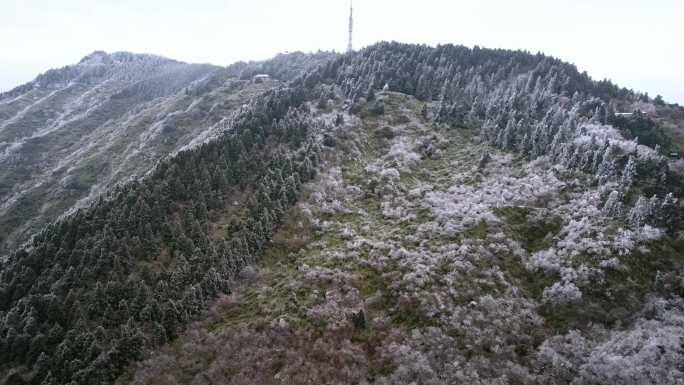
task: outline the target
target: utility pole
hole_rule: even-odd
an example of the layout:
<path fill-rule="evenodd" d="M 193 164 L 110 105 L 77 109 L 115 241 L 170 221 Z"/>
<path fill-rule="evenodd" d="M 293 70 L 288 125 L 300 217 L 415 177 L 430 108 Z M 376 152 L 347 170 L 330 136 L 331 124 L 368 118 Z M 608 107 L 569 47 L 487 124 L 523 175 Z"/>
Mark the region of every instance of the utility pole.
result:
<path fill-rule="evenodd" d="M 349 25 L 349 29 L 348 33 L 349 33 L 348 39 L 347 52 L 352 52 L 353 50 L 352 38 L 353 36 L 353 4 L 350 0 L 350 6 Z"/>

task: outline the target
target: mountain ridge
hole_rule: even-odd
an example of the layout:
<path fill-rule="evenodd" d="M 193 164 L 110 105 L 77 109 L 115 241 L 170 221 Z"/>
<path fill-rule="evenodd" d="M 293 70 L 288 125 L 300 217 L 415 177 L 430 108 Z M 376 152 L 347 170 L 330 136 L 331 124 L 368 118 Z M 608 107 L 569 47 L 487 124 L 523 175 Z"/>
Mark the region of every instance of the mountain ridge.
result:
<path fill-rule="evenodd" d="M 323 57 L 294 54 L 274 58 L 273 62 L 283 61 L 282 71 L 274 74 L 274 81 L 263 84 L 251 83 L 251 75 L 261 70 L 269 71 L 270 62 L 239 63 L 225 68 L 208 65 L 187 64 L 153 55 L 123 53 L 105 54 L 96 52 L 85 57 L 80 64 L 46 72 L 35 80 L 0 97 L 0 162 L 3 166 L 0 176 L 0 248 L 5 253 L 29 237 L 34 232 L 72 207 L 78 207 L 134 174 L 143 175 L 159 159 L 219 130 L 220 122 L 256 95 L 278 84 L 280 78 L 291 76 L 307 66 L 307 59 L 315 62 Z M 58 205 L 51 205 L 46 198 L 57 201 Z"/>
<path fill-rule="evenodd" d="M 0 368 L 6 383 L 113 383 L 122 372 L 141 384 L 155 376 L 195 376 L 187 381 L 232 381 L 230 364 L 210 358 L 218 353 L 251 357 L 258 341 L 267 341 L 259 374 L 269 381 L 383 383 L 549 383 L 620 383 L 624 372 L 641 382 L 644 374 L 665 383 L 683 379 L 675 364 L 682 356 L 675 343 L 662 343 L 663 357 L 650 355 L 649 347 L 633 341 L 639 333 L 651 333 L 657 341 L 667 341 L 682 328 L 675 322 L 682 309 L 678 281 L 682 265 L 681 162 L 663 157 L 664 138 L 644 128 L 659 123 L 640 115 L 620 121 L 615 108 L 650 101 L 605 82 L 594 82 L 560 60 L 511 51 L 380 43 L 356 53 L 308 58 L 315 63 L 301 72 L 307 56 L 281 57 L 271 63 L 274 73 L 295 74 L 238 106 L 208 115 L 221 125 L 215 136 L 160 162 L 147 176 L 115 187 L 107 196 L 44 228 L 27 247 L 15 251 L 0 269 Z M 193 357 L 190 367 L 163 368 L 169 353 L 155 354 L 156 348 L 174 340 L 183 343 L 178 357 Z M 211 96 L 226 74 L 218 71 L 178 98 Z M 279 343 L 290 341 L 338 365 L 300 361 Z M 196 333 L 205 337 L 206 361 L 194 361 Z M 612 346 L 635 345 L 634 353 L 616 362 Z M 208 319 L 207 329 L 182 331 L 198 317 Z M 237 63 L 233 70 L 247 74 L 266 68 Z M 650 133 L 648 146 L 628 137 L 636 132 Z M 135 87 L 129 96 L 136 102 L 150 90 Z M 625 372 L 639 359 L 647 370 Z M 516 328 L 516 339 L 507 338 L 506 324 Z M 128 366 L 147 355 L 150 359 L 136 368 Z M 662 324 L 669 328 L 663 333 L 652 331 Z"/>

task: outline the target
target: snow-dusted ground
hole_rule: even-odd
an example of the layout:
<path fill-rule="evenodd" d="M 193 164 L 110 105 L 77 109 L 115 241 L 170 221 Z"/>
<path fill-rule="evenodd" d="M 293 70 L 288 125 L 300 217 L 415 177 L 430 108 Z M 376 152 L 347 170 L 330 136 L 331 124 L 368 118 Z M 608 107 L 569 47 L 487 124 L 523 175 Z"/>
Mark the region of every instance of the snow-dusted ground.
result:
<path fill-rule="evenodd" d="M 229 80 L 226 84 L 217 83 L 198 97 L 188 91 L 208 79 L 216 68 L 187 65 L 155 57 L 144 57 L 125 64 L 117 62 L 117 54 L 97 56 L 108 63 L 88 60 L 75 66 L 80 75 L 68 82 L 46 85 L 34 84 L 33 88 L 16 97 L 4 99 L 0 105 L 0 213 L 0 254 L 4 254 L 18 242 L 25 240 L 47 223 L 76 209 L 85 206 L 117 184 L 150 171 L 159 160 L 190 145 L 196 145 L 213 136 L 222 126 L 218 123 L 255 95 L 265 91 L 269 86 Z M 164 89 L 174 82 L 185 85 L 180 90 Z M 154 97 L 146 98 L 146 93 L 152 93 Z M 161 81 L 154 79 L 169 75 Z"/>

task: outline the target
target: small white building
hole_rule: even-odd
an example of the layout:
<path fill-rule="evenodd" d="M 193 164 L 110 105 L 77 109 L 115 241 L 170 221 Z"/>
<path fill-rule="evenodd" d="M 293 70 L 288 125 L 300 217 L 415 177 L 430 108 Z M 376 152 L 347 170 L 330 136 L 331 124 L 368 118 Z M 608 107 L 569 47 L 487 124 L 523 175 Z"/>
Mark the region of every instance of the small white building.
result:
<path fill-rule="evenodd" d="M 631 117 L 638 113 L 638 114 L 647 115 L 649 114 L 647 112 L 640 109 L 637 109 L 632 112 L 617 112 L 616 111 L 615 116 L 626 117 Z"/>
<path fill-rule="evenodd" d="M 253 79 L 254 83 L 262 83 L 266 81 L 270 80 L 270 75 L 266 74 L 256 74 Z"/>

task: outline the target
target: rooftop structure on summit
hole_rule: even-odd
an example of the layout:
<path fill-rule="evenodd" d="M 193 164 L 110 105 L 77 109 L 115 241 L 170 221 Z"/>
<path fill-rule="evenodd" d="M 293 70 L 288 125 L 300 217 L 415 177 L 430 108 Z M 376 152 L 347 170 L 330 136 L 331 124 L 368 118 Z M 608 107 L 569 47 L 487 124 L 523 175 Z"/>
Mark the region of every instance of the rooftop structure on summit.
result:
<path fill-rule="evenodd" d="M 266 81 L 270 80 L 270 75 L 266 74 L 258 74 L 253 77 L 254 84 L 255 83 L 262 83 Z"/>
<path fill-rule="evenodd" d="M 632 112 L 617 112 L 616 111 L 615 116 L 626 117 L 631 117 L 637 114 L 643 114 L 645 115 L 649 113 L 645 111 L 640 109 L 637 109 Z"/>

